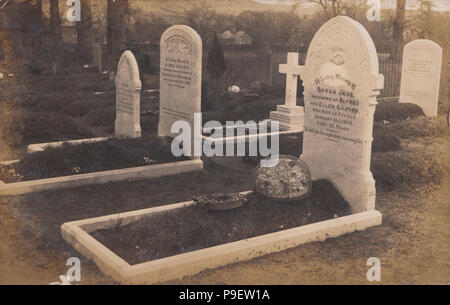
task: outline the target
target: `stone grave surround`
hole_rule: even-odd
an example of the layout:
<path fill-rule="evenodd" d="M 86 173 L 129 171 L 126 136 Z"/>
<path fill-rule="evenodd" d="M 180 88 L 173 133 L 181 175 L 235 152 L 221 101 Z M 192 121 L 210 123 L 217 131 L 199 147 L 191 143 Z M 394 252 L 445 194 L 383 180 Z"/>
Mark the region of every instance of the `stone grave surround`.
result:
<path fill-rule="evenodd" d="M 161 37 L 160 48 L 160 114 L 158 128 L 158 136 L 164 136 L 175 137 L 179 134 L 170 132 L 173 123 L 181 120 L 190 123 L 192 138 L 192 150 L 194 146 L 194 141 L 201 141 L 201 130 L 194 130 L 194 113 L 201 113 L 201 86 L 202 64 L 202 41 L 197 32 L 188 26 L 184 25 L 174 25 L 167 29 Z M 194 131 L 199 133 L 194 136 Z"/>
<path fill-rule="evenodd" d="M 121 138 L 136 138 L 141 137 L 140 114 L 140 98 L 141 84 L 137 62 L 131 51 L 125 51 L 122 55 L 119 61 L 117 72 L 115 79 L 116 95 L 116 109 L 115 132 L 115 136 Z"/>
<path fill-rule="evenodd" d="M 354 213 L 375 209 L 375 181 L 370 170 L 373 123 L 377 95 L 383 87 L 384 77 L 379 72 L 377 53 L 372 39 L 363 26 L 349 17 L 338 16 L 331 19 L 322 26 L 315 35 L 308 50 L 305 65 L 298 69 L 304 85 L 305 115 L 302 159 L 309 167 L 313 180 L 328 179 L 333 183 L 350 205 Z"/>
<path fill-rule="evenodd" d="M 279 127 L 280 131 L 290 131 L 294 130 L 303 131 L 304 121 L 304 107 L 298 106 L 296 105 L 297 95 L 298 75 L 299 77 L 301 66 L 298 65 L 299 59 L 299 54 L 297 53 L 289 52 L 287 58 L 287 64 L 279 64 L 279 72 L 286 74 L 286 86 L 285 105 L 277 105 L 277 111 L 270 111 L 270 120 L 279 121 Z"/>
<path fill-rule="evenodd" d="M 440 83 L 442 58 L 442 48 L 436 43 L 432 41 L 424 39 L 421 39 L 412 41 L 405 45 L 403 50 L 402 71 L 399 103 L 412 103 L 421 107 L 425 115 L 432 117 L 437 116 L 438 110 L 439 87 Z"/>

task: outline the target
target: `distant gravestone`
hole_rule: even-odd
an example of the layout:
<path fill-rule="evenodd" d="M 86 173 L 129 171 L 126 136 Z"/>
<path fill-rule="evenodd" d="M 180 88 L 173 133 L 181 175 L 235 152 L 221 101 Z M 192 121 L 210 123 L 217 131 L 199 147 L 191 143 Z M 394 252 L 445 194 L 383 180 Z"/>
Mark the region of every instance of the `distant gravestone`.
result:
<path fill-rule="evenodd" d="M 202 42 L 200 36 L 190 27 L 183 25 L 175 25 L 166 30 L 161 37 L 160 50 L 160 113 L 158 129 L 158 135 L 174 137 L 178 134 L 171 133 L 171 128 L 173 123 L 180 120 L 188 122 L 191 127 L 192 134 L 194 134 L 194 113 L 201 113 L 201 86 L 202 64 Z"/>
<path fill-rule="evenodd" d="M 363 26 L 349 17 L 337 16 L 325 23 L 315 35 L 308 50 L 305 66 L 301 68 L 300 75 L 303 80 L 304 88 L 305 113 L 302 160 L 309 166 L 313 180 L 326 179 L 331 181 L 350 205 L 354 213 L 375 209 L 375 183 L 370 169 L 373 120 L 376 103 L 376 97 L 383 86 L 384 78 L 379 72 L 377 53 L 373 41 Z"/>
<path fill-rule="evenodd" d="M 125 51 L 119 61 L 117 72 L 115 79 L 116 93 L 116 109 L 115 132 L 115 137 L 123 137 L 136 138 L 141 136 L 140 115 L 140 98 L 141 84 L 138 66 L 135 58 L 131 51 Z"/>
<path fill-rule="evenodd" d="M 92 58 L 93 62 L 93 66 L 100 72 L 103 72 L 103 65 L 102 58 L 103 52 L 102 45 L 99 43 L 95 43 L 93 47 L 93 54 Z"/>
<path fill-rule="evenodd" d="M 403 52 L 401 85 L 399 103 L 412 103 L 421 107 L 425 115 L 430 117 L 437 116 L 438 109 L 439 87 L 441 74 L 442 54 L 442 48 L 433 41 L 421 39 L 422 40 L 415 40 L 405 45 Z"/>

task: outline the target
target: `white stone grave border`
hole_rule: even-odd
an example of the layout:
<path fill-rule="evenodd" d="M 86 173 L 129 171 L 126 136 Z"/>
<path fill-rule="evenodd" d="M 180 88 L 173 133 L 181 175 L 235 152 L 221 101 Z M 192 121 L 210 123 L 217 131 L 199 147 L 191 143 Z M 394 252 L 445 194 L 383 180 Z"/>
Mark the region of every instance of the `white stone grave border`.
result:
<path fill-rule="evenodd" d="M 199 170 L 203 170 L 203 162 L 199 159 L 188 160 L 136 167 L 103 171 L 81 174 L 40 179 L 20 182 L 6 183 L 0 180 L 0 195 L 16 195 L 42 191 L 48 190 L 52 190 L 98 184 L 123 181 L 127 180 L 132 181 L 167 176 L 190 172 Z"/>
<path fill-rule="evenodd" d="M 76 145 L 84 143 L 92 143 L 105 141 L 114 138 L 112 137 L 99 137 L 97 138 L 88 138 L 84 139 L 72 140 L 53 142 L 31 144 L 27 146 L 27 153 L 33 153 L 41 151 L 43 151 L 48 148 L 55 148 L 63 146 L 64 143 L 73 144 L 71 145 Z"/>
<path fill-rule="evenodd" d="M 119 225 L 124 226 L 158 213 L 165 213 L 193 205 L 195 201 L 187 201 L 173 204 L 99 217 L 64 223 L 61 227 L 62 237 L 80 253 L 88 259 L 93 261 L 103 273 L 110 276 L 117 282 L 123 284 L 154 284 L 182 278 L 185 276 L 194 275 L 204 270 L 223 266 L 278 252 L 310 242 L 321 241 L 356 231 L 361 231 L 373 226 L 382 225 L 382 214 L 376 210 L 370 210 L 285 230 L 211 247 L 137 264 L 131 265 L 94 238 L 89 233 L 102 229 L 114 228 Z M 247 191 L 240 194 L 247 194 L 252 191 Z"/>
<path fill-rule="evenodd" d="M 234 136 L 228 137 L 212 138 L 208 136 L 202 135 L 202 140 L 210 145 L 214 143 L 217 145 L 222 145 L 228 141 L 233 141 L 235 143 L 243 138 L 247 143 L 250 139 L 264 137 L 274 135 L 291 135 L 296 134 L 303 133 L 304 129 L 302 127 L 301 129 L 295 130 L 282 131 L 274 132 L 260 133 L 250 135 Z M 215 129 L 220 129 L 225 130 L 242 126 L 246 126 L 245 125 L 240 125 L 228 127 L 226 125 L 221 128 L 217 128 Z M 203 128 L 202 131 L 203 133 L 207 133 L 211 132 L 214 128 Z M 264 121 L 257 124 L 257 125 L 261 125 Z M 270 120 L 266 120 L 270 122 Z"/>

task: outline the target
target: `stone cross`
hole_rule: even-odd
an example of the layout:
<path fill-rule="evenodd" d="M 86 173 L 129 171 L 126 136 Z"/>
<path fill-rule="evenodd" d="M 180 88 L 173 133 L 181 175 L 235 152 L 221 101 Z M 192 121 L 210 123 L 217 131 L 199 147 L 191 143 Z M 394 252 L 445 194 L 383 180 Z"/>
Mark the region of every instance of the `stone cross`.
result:
<path fill-rule="evenodd" d="M 296 106 L 297 93 L 298 77 L 300 75 L 300 71 L 298 63 L 299 55 L 298 53 L 289 52 L 287 58 L 287 64 L 279 64 L 279 72 L 285 74 L 286 74 L 286 90 L 285 105 L 291 107 Z"/>
<path fill-rule="evenodd" d="M 286 74 L 286 88 L 285 105 L 277 105 L 277 111 L 270 111 L 270 121 L 278 121 L 280 130 L 285 131 L 303 131 L 304 108 L 296 105 L 297 95 L 298 76 L 300 75 L 301 66 L 298 65 L 298 61 L 299 57 L 298 53 L 294 53 L 290 52 L 287 57 L 287 64 L 279 64 L 279 72 Z"/>

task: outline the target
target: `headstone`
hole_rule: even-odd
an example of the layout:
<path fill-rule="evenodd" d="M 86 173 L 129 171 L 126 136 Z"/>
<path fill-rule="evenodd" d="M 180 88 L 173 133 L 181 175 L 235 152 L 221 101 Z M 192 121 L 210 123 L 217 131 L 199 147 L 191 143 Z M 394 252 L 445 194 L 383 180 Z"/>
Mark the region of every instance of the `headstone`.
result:
<path fill-rule="evenodd" d="M 442 54 L 442 48 L 434 42 L 429 40 L 422 39 L 415 40 L 405 45 L 403 52 L 402 71 L 399 103 L 412 103 L 421 107 L 425 115 L 430 117 L 437 116 L 440 78 L 441 74 Z"/>
<path fill-rule="evenodd" d="M 292 52 L 288 54 L 287 64 L 280 64 L 278 72 L 286 74 L 286 88 L 285 105 L 277 105 L 277 111 L 270 111 L 270 120 L 279 121 L 279 129 L 282 131 L 292 131 L 294 130 L 303 131 L 304 121 L 304 108 L 296 105 L 297 95 L 298 76 L 300 73 L 301 66 L 298 65 L 299 59 L 299 54 Z"/>
<path fill-rule="evenodd" d="M 308 50 L 305 65 L 299 70 L 304 85 L 305 119 L 303 141 L 303 151 L 301 158 L 309 167 L 313 180 L 326 179 L 332 182 L 351 207 L 354 213 L 375 209 L 375 183 L 370 169 L 373 121 L 377 96 L 383 87 L 384 77 L 380 74 L 376 49 L 370 36 L 363 26 L 349 17 L 338 16 L 331 19 L 322 26 L 315 35 Z"/>
<path fill-rule="evenodd" d="M 165 31 L 161 37 L 160 50 L 160 113 L 158 129 L 158 135 L 174 137 L 178 135 L 171 132 L 172 124 L 177 121 L 187 121 L 190 125 L 192 134 L 194 138 L 194 113 L 201 113 L 201 86 L 202 64 L 202 42 L 200 36 L 190 27 L 183 25 L 174 25 Z"/>
<path fill-rule="evenodd" d="M 102 57 L 103 52 L 102 45 L 99 43 L 94 43 L 93 50 L 93 54 L 92 58 L 93 62 L 93 66 L 100 72 L 103 72 L 103 68 Z"/>
<path fill-rule="evenodd" d="M 135 58 L 131 51 L 125 51 L 122 55 L 119 61 L 117 72 L 115 79 L 116 93 L 116 109 L 115 132 L 115 137 L 125 137 L 134 138 L 141 137 L 140 114 L 140 98 L 141 84 L 138 66 Z"/>

